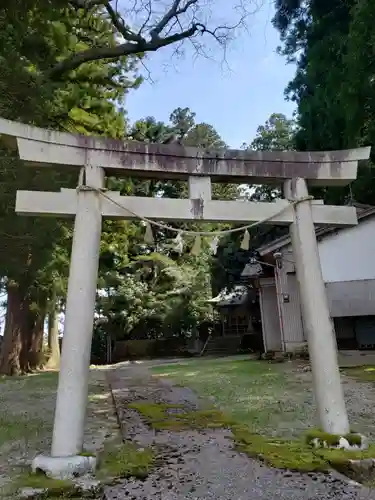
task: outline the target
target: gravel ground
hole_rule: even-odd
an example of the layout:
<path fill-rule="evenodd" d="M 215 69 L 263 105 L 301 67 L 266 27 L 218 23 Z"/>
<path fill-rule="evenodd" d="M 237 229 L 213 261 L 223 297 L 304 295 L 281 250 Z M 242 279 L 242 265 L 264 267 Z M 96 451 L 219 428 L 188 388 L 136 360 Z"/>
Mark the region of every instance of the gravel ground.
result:
<path fill-rule="evenodd" d="M 166 366 L 155 364 L 156 373 L 165 378 L 170 378 L 180 385 L 188 386 L 200 396 L 213 402 L 226 412 L 230 412 L 239 422 L 250 422 L 256 431 L 269 436 L 281 437 L 286 439 L 300 437 L 306 430 L 318 427 L 312 388 L 312 375 L 309 365 L 302 361 L 295 361 L 275 364 L 238 357 L 213 360 L 192 360 Z M 341 374 L 341 375 L 350 422 L 353 429 L 364 434 L 370 438 L 375 439 L 375 426 L 373 409 L 375 398 L 375 384 Z"/>
<path fill-rule="evenodd" d="M 342 373 L 341 377 L 349 419 L 354 430 L 362 433 L 374 441 L 375 438 L 374 406 L 375 398 L 375 384 L 357 380 Z M 312 375 L 311 371 L 302 371 L 296 363 L 289 363 L 285 365 L 286 372 L 296 385 L 296 396 L 299 395 L 304 408 L 303 419 L 298 422 L 294 422 L 293 426 L 298 435 L 302 431 L 317 426 L 314 399 L 312 389 Z"/>
<path fill-rule="evenodd" d="M 155 446 L 159 451 L 158 464 L 153 473 L 145 480 L 127 480 L 115 486 L 106 488 L 105 496 L 107 500 L 123 499 L 142 500 L 186 500 L 193 499 L 240 500 L 244 499 L 259 500 L 263 499 L 296 500 L 356 500 L 375 499 L 375 492 L 348 482 L 333 474 L 301 474 L 271 469 L 234 450 L 230 432 L 226 430 L 185 431 L 181 432 L 162 431 L 154 432 L 147 427 L 137 413 L 127 407 L 130 402 L 139 400 L 180 404 L 192 409 L 200 407 L 200 400 L 188 389 L 173 386 L 169 383 L 151 378 L 146 366 L 129 365 L 110 372 L 110 379 L 125 439 L 131 439 L 143 446 Z"/>
<path fill-rule="evenodd" d="M 9 379 L 0 382 L 0 499 L 2 495 L 1 486 L 6 484 L 12 476 L 20 472 L 20 467 L 28 466 L 38 453 L 49 453 L 51 444 L 53 420 L 56 397 L 57 373 L 43 373 L 28 377 Z M 90 373 L 89 398 L 87 412 L 87 420 L 85 434 L 85 450 L 94 452 L 101 448 L 104 441 L 108 436 L 118 432 L 117 420 L 113 410 L 112 396 L 109 391 L 105 370 L 93 369 Z M 9 439 L 1 441 L 8 429 Z"/>

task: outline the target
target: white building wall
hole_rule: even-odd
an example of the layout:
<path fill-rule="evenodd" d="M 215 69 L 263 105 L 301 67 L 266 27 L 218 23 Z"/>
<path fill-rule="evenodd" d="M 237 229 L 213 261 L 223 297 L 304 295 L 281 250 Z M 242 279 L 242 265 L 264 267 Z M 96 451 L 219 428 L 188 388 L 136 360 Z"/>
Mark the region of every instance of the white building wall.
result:
<path fill-rule="evenodd" d="M 324 235 L 318 245 L 324 280 L 326 285 L 331 314 L 334 319 L 343 318 L 375 315 L 375 217 L 369 217 L 356 226 L 340 230 L 334 233 Z M 280 329 L 280 324 L 268 322 L 263 324 L 267 335 L 275 341 L 278 335 L 282 340 L 283 348 L 290 351 L 305 341 L 296 276 L 293 274 L 294 268 L 293 264 L 294 258 L 290 244 L 282 250 L 284 261 L 283 271 L 287 277 L 287 281 L 281 279 L 281 288 L 290 295 L 290 303 L 279 302 L 279 312 L 276 307 L 277 303 L 272 305 L 273 314 L 281 313 L 282 335 Z M 342 325 L 336 324 L 336 334 L 339 339 L 355 336 L 353 328 L 350 332 L 343 331 Z M 267 307 L 271 309 L 271 300 L 268 296 L 266 302 L 270 302 Z M 272 293 L 277 293 L 275 288 Z"/>
<path fill-rule="evenodd" d="M 333 234 L 324 236 L 318 245 L 324 280 L 327 283 L 334 282 L 362 280 L 368 280 L 375 279 L 375 217 L 370 217 L 361 222 L 357 226 L 341 230 Z"/>

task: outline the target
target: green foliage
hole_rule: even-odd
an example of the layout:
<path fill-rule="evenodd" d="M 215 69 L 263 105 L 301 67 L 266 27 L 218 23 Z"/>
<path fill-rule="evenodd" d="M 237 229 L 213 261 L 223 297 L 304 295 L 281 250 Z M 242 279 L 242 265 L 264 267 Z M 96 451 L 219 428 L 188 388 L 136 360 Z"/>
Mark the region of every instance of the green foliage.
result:
<path fill-rule="evenodd" d="M 286 116 L 280 113 L 273 113 L 265 123 L 264 125 L 260 125 L 257 129 L 256 137 L 252 141 L 249 146 L 245 145 L 246 149 L 258 151 L 285 151 L 294 149 L 295 128 L 295 121 L 286 117 Z"/>
<path fill-rule="evenodd" d="M 100 298 L 99 303 L 100 311 L 108 320 L 107 329 L 111 332 L 117 333 L 117 337 L 124 336 L 159 338 L 159 336 L 190 335 L 193 329 L 208 317 L 210 313 L 206 301 L 210 297 L 208 253 L 196 260 L 189 257 L 182 257 L 174 260 L 167 255 L 159 253 L 150 253 L 133 257 L 125 268 L 112 271 L 112 288 L 107 295 Z"/>
<path fill-rule="evenodd" d="M 335 0 L 303 2 L 299 0 L 277 0 L 276 5 L 276 13 L 273 23 L 280 32 L 283 44 L 280 51 L 288 60 L 298 62 L 295 76 L 286 89 L 286 96 L 297 104 L 297 130 L 295 142 L 297 150 L 333 150 L 373 144 L 375 139 L 374 118 L 373 60 L 372 55 L 375 41 L 372 26 L 375 13 L 375 5 L 369 0 Z M 375 194 L 375 179 L 374 170 L 364 165 L 359 170 L 358 179 L 349 187 L 314 190 L 313 194 L 323 198 L 327 203 L 342 204 L 354 201 L 371 204 Z"/>
<path fill-rule="evenodd" d="M 139 222 L 127 222 L 111 221 L 104 223 L 100 263 L 100 279 L 99 286 L 106 292 L 98 298 L 97 308 L 100 314 L 106 321 L 102 327 L 115 338 L 155 338 L 179 336 L 190 337 L 205 323 L 212 323 L 212 307 L 206 302 L 211 296 L 211 258 L 208 246 L 204 244 L 201 254 L 192 258 L 188 253 L 193 243 L 193 238 L 186 238 L 186 248 L 181 256 L 174 250 L 172 240 L 177 234 L 160 228 L 153 227 L 155 245 L 146 245 L 144 241 L 145 225 Z M 134 140 L 146 142 L 161 142 L 176 140 L 189 145 L 208 148 L 225 148 L 225 144 L 212 126 L 203 123 L 195 124 L 195 114 L 188 109 L 179 108 L 171 113 L 170 123 L 157 122 L 152 116 L 135 122 L 128 132 L 128 137 Z M 107 186 L 124 194 L 150 197 L 159 196 L 174 198 L 187 197 L 187 183 L 180 182 L 131 179 L 120 180 L 111 178 Z M 214 186 L 214 197 L 225 199 L 233 199 L 237 194 L 237 187 L 223 184 Z M 175 223 L 173 228 L 212 231 L 223 225 Z"/>
<path fill-rule="evenodd" d="M 71 9 L 57 9 L 51 6 L 47 12 L 49 1 L 29 10 L 21 9 L 23 13 L 20 19 L 15 20 L 13 11 L 1 7 L 0 12 L 1 49 L 0 60 L 1 79 L 0 116 L 39 125 L 88 134 L 105 134 L 116 138 L 124 134 L 125 122 L 123 116 L 115 107 L 114 100 L 121 102 L 130 83 L 123 80 L 126 72 L 133 69 L 133 65 L 124 60 L 115 63 L 97 62 L 84 65 L 66 80 L 54 84 L 42 81 L 41 77 L 44 67 L 73 51 L 82 49 L 100 33 L 110 43 L 114 43 L 114 36 L 110 26 L 101 16 L 81 13 L 77 16 Z M 50 267 L 50 272 L 44 272 L 43 277 L 55 282 L 57 267 L 61 270 L 66 277 L 66 258 L 62 264 L 63 247 L 69 242 L 70 234 L 68 226 L 53 218 L 33 218 L 17 216 L 14 212 L 15 190 L 20 189 L 31 189 L 50 190 L 63 187 L 71 187 L 77 181 L 68 175 L 48 169 L 38 171 L 30 167 L 26 168 L 3 150 L 0 173 L 1 198 L 0 213 L 0 227 L 4 240 L 3 247 L 9 257 L 1 260 L 0 275 L 19 279 L 19 274 L 25 275 L 25 263 L 30 262 L 28 267 L 29 281 L 33 281 L 37 272 L 40 279 L 44 262 Z M 51 270 L 51 255 L 58 260 Z"/>
<path fill-rule="evenodd" d="M 240 249 L 243 233 L 239 232 L 229 234 L 221 239 L 212 271 L 214 293 L 218 293 L 224 287 L 231 287 L 239 281 L 241 273 L 258 246 L 284 234 L 287 229 L 282 227 L 260 226 L 250 230 L 251 239 L 249 252 Z M 256 137 L 249 145 L 244 144 L 244 149 L 259 151 L 267 151 L 290 150 L 294 149 L 294 142 L 296 126 L 294 120 L 290 120 L 283 114 L 273 113 L 264 124 L 258 127 Z M 271 202 L 282 195 L 279 186 L 261 185 L 250 185 L 246 197 L 252 201 L 265 202 Z"/>

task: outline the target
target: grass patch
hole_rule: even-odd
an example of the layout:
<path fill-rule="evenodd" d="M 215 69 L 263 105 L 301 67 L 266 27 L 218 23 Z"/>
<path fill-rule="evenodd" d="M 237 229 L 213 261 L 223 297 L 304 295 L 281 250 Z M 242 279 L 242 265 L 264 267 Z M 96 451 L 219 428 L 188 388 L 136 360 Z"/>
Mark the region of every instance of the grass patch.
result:
<path fill-rule="evenodd" d="M 20 440 L 31 440 L 38 437 L 38 436 L 46 431 L 46 423 L 41 419 L 29 419 L 27 416 L 0 414 L 0 447 L 8 442 Z"/>
<path fill-rule="evenodd" d="M 0 383 L 20 384 L 25 389 L 29 388 L 30 389 L 49 386 L 54 386 L 57 384 L 58 376 L 58 371 L 40 371 L 33 373 L 24 375 L 14 376 L 0 376 Z"/>
<path fill-rule="evenodd" d="M 308 431 L 306 424 L 298 426 L 311 412 L 311 405 L 306 404 L 305 387 L 298 379 L 294 379 L 289 375 L 285 365 L 277 365 L 251 360 L 232 361 L 220 360 L 196 360 L 178 364 L 158 366 L 153 368 L 154 375 L 168 377 L 179 384 L 190 388 L 199 395 L 211 399 L 216 409 L 206 423 L 197 416 L 196 420 L 204 427 L 230 427 L 233 433 L 236 447 L 250 456 L 277 468 L 294 470 L 303 472 L 326 471 L 333 467 L 344 472 L 349 460 L 357 460 L 375 457 L 375 446 L 370 446 L 369 450 L 359 450 L 317 449 L 310 445 L 313 438 L 323 438 L 332 446 L 338 444 L 339 436 L 326 435 L 320 431 Z M 146 403 L 135 404 L 135 408 L 149 420 L 154 428 L 178 428 L 175 422 L 179 417 L 169 415 L 170 411 L 160 408 L 148 415 Z M 357 370 L 367 379 L 375 380 L 375 367 L 362 367 Z M 350 444 L 359 444 L 360 437 L 353 432 L 346 436 Z M 296 433 L 291 432 L 275 437 L 272 433 L 283 431 L 288 423 L 291 428 L 295 427 Z M 183 418 L 185 426 L 194 428 L 195 417 Z"/>
<path fill-rule="evenodd" d="M 306 397 L 305 386 L 297 381 L 287 373 L 285 364 L 270 364 L 263 361 L 247 360 L 229 361 L 225 360 L 196 360 L 178 364 L 158 366 L 151 369 L 156 375 L 171 378 L 180 385 L 191 388 L 196 394 L 211 401 L 217 407 L 230 414 L 236 422 L 250 427 L 254 432 L 267 435 L 275 432 L 282 437 L 289 438 L 296 437 L 304 430 L 308 428 L 308 418 L 312 416 L 310 409 L 305 405 Z"/>
<path fill-rule="evenodd" d="M 107 443 L 102 453 L 99 458 L 99 467 L 97 473 L 98 479 L 119 478 L 125 478 L 134 477 L 142 479 L 148 476 L 154 461 L 154 454 L 152 450 L 147 448 L 140 448 L 129 442 L 123 443 Z"/>
<path fill-rule="evenodd" d="M 368 366 L 363 366 L 343 368 L 341 371 L 348 376 L 354 378 L 367 382 L 375 382 L 375 366 L 371 365 L 366 365 Z"/>

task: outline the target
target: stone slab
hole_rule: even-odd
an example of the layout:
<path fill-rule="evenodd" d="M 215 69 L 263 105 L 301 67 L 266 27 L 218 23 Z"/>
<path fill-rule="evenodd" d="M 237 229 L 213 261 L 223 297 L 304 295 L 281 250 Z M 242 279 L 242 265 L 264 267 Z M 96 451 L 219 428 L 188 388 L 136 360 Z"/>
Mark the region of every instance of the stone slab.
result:
<path fill-rule="evenodd" d="M 32 166 L 41 167 L 51 165 L 81 167 L 89 163 L 112 171 L 112 175 L 131 175 L 159 178 L 171 178 L 186 179 L 192 175 L 210 176 L 217 182 L 232 182 L 271 183 L 276 184 L 290 178 L 301 177 L 308 179 L 310 185 L 345 185 L 356 179 L 358 161 L 367 160 L 370 154 L 370 147 L 339 151 L 324 152 L 266 151 L 223 150 L 219 151 L 203 150 L 178 144 L 150 144 L 133 141 L 122 141 L 99 137 L 90 137 L 47 130 L 0 118 L 0 134 L 2 143 L 18 151 L 20 158 Z"/>
<path fill-rule="evenodd" d="M 239 201 L 217 201 L 211 200 L 203 201 L 197 206 L 196 200 L 184 199 L 150 198 L 143 197 L 121 196 L 116 192 L 106 192 L 101 201 L 102 217 L 112 219 L 136 219 L 135 214 L 142 217 L 169 222 L 176 221 L 195 221 L 200 220 L 208 222 L 229 222 L 249 224 L 263 220 L 269 217 L 267 224 L 272 224 L 288 225 L 294 221 L 293 208 L 291 207 L 278 214 L 281 209 L 290 205 L 286 200 L 279 200 L 273 203 L 262 203 Z M 74 217 L 77 209 L 77 192 L 73 189 L 64 189 L 59 193 L 39 191 L 18 191 L 16 201 L 16 212 L 21 215 L 46 215 L 64 217 Z M 350 226 L 357 224 L 357 215 L 354 207 L 325 205 L 318 203 L 312 203 L 312 209 L 314 223 L 319 225 Z"/>

